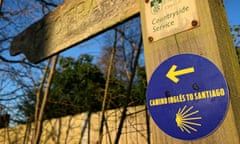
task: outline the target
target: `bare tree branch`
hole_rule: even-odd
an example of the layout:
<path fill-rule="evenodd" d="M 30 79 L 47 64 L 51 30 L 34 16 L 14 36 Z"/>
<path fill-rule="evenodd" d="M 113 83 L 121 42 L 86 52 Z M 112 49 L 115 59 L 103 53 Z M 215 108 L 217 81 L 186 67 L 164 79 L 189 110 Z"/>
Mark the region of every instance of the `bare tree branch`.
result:
<path fill-rule="evenodd" d="M 24 58 L 21 60 L 14 60 L 6 59 L 5 57 L 1 56 L 0 55 L 0 60 L 8 63 L 22 64 L 30 65 L 29 66 L 37 68 L 42 68 L 36 65 L 34 65 L 28 62 L 27 63 L 25 58 Z"/>
<path fill-rule="evenodd" d="M 0 0 L 0 14 L 1 12 L 3 2 L 3 0 Z"/>
<path fill-rule="evenodd" d="M 136 52 L 134 63 L 134 68 L 133 66 L 131 78 L 129 82 L 127 92 L 127 96 L 126 98 L 124 107 L 122 113 L 121 119 L 119 123 L 118 129 L 115 140 L 114 144 L 118 144 L 119 142 L 119 141 L 121 134 L 122 128 L 127 115 L 126 116 L 127 111 L 127 107 L 129 102 L 132 88 L 133 82 L 135 76 L 136 70 L 138 64 L 138 60 L 140 55 L 140 51 L 142 44 L 142 38 L 141 36 L 141 40 L 138 46 L 138 48 Z"/>
<path fill-rule="evenodd" d="M 39 2 L 43 4 L 44 5 L 52 6 L 53 7 L 57 7 L 57 4 L 49 2 L 45 0 L 36 0 Z"/>
<path fill-rule="evenodd" d="M 35 136 L 33 140 L 33 142 L 34 144 L 38 144 L 39 143 L 42 129 L 43 117 L 46 104 L 49 93 L 50 87 L 54 74 L 58 58 L 58 55 L 57 55 L 53 57 L 52 61 L 52 65 L 48 79 L 44 94 L 42 102 L 38 116 L 37 123 L 36 131 L 35 132 Z"/>

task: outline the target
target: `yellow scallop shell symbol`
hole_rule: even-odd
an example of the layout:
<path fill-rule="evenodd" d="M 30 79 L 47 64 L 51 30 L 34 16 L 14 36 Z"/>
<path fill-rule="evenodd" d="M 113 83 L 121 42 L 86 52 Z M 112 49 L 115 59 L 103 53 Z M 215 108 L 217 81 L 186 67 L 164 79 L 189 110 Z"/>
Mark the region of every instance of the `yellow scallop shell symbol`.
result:
<path fill-rule="evenodd" d="M 197 128 L 195 127 L 200 127 L 201 125 L 200 123 L 194 122 L 194 121 L 202 119 L 202 117 L 195 117 L 194 115 L 198 113 L 199 111 L 200 110 L 192 111 L 191 113 L 191 111 L 194 107 L 192 106 L 188 108 L 187 108 L 186 104 L 182 109 L 180 108 L 179 108 L 177 113 L 176 116 L 176 122 L 177 126 L 181 129 L 182 132 L 186 132 L 190 134 L 191 134 L 191 131 L 197 132 Z"/>

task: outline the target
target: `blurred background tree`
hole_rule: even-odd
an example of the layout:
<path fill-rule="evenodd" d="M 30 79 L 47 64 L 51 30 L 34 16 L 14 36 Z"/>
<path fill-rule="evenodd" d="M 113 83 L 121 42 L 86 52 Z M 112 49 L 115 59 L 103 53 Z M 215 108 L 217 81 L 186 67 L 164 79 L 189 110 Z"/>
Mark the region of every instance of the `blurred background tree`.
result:
<path fill-rule="evenodd" d="M 233 39 L 234 45 L 235 46 L 237 55 L 239 60 L 239 65 L 240 63 L 240 25 L 232 25 L 234 26 L 230 26 L 231 31 Z"/>

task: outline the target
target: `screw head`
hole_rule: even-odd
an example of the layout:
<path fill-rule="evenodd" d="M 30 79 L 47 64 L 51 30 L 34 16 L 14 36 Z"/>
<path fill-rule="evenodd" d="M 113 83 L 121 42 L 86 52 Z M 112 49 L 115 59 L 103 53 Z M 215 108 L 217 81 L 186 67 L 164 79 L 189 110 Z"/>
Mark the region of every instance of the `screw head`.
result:
<path fill-rule="evenodd" d="M 148 38 L 149 42 L 152 42 L 153 41 L 153 37 L 149 36 Z"/>
<path fill-rule="evenodd" d="M 198 21 L 196 20 L 192 20 L 191 25 L 194 27 L 198 25 Z"/>
<path fill-rule="evenodd" d="M 165 97 L 167 97 L 167 98 L 171 96 L 171 95 L 170 91 L 165 91 Z"/>
<path fill-rule="evenodd" d="M 200 87 L 199 86 L 197 83 L 193 83 L 192 88 L 195 90 L 199 90 Z"/>

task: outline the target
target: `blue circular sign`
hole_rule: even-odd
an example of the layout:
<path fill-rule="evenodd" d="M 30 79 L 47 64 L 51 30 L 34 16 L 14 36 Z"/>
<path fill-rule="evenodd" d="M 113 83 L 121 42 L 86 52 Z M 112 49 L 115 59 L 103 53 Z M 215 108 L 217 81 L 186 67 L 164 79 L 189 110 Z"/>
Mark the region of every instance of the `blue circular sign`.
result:
<path fill-rule="evenodd" d="M 147 88 L 147 104 L 151 116 L 159 128 L 172 137 L 184 140 L 193 140 L 201 138 L 208 135 L 217 128 L 224 118 L 228 108 L 229 98 L 229 93 L 227 85 L 223 75 L 215 65 L 207 59 L 198 55 L 190 54 L 182 54 L 171 57 L 158 66 L 152 75 Z"/>

